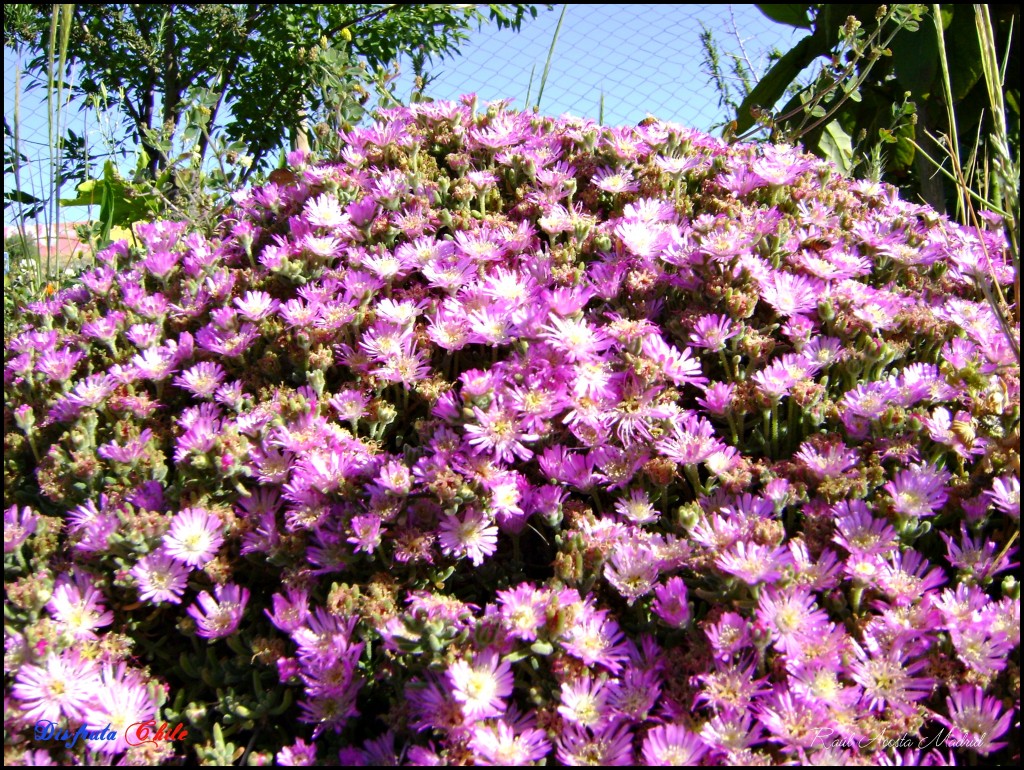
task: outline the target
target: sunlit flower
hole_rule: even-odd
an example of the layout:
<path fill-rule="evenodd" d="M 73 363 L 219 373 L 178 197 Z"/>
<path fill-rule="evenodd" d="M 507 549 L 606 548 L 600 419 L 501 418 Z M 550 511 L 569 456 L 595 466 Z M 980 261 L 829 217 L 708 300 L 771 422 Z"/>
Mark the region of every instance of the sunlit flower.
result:
<path fill-rule="evenodd" d="M 490 717 L 499 717 L 504 714 L 507 706 L 505 700 L 512 693 L 513 679 L 510 663 L 501 660 L 500 656 L 491 650 L 476 654 L 472 663 L 462 660 L 455 661 L 448 669 L 447 675 L 452 687 L 455 700 L 461 704 L 464 715 L 468 720 L 473 721 Z"/>

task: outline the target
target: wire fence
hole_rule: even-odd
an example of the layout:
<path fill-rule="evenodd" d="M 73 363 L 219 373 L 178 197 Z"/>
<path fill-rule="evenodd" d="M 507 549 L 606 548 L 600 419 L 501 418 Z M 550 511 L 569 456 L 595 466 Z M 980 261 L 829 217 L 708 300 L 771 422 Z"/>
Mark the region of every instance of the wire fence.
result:
<path fill-rule="evenodd" d="M 651 115 L 707 131 L 731 117 L 710 74 L 702 33 L 707 29 L 724 56 L 721 66 L 723 81 L 741 94 L 729 53 L 740 59 L 755 78 L 767 70 L 772 49 L 786 51 L 795 40 L 792 30 L 769 21 L 753 5 L 572 5 L 540 11 L 537 18 L 525 21 L 519 33 L 487 26 L 472 34 L 457 56 L 429 64 L 426 95 L 436 99 L 453 99 L 467 93 L 476 93 L 481 101 L 511 99 L 518 108 L 538 106 L 541 112 L 558 115 L 569 113 L 598 120 L 608 125 L 632 125 Z M 19 150 L 25 161 L 17 183 L 5 167 L 5 193 L 17 189 L 42 200 L 52 193 L 52 174 L 45 87 L 27 91 L 25 77 L 18 82 L 18 61 L 5 47 L 5 125 L 19 127 Z M 69 127 L 82 137 L 98 171 L 122 131 L 116 116 L 97 116 L 95 111 L 76 112 L 72 107 Z M 414 79 L 408 65 L 396 81 L 399 96 L 410 94 Z M 88 219 L 91 213 L 80 209 L 61 212 L 60 219 Z M 18 206 L 5 207 L 5 234 L 16 218 Z M 60 196 L 69 197 L 75 192 L 66 185 Z M 124 167 L 125 158 L 117 157 L 114 162 Z"/>
<path fill-rule="evenodd" d="M 722 52 L 740 56 L 756 78 L 767 70 L 772 49 L 786 51 L 795 40 L 793 30 L 768 20 L 752 5 L 653 4 L 636 6 L 572 4 L 546 11 L 524 25 L 521 33 L 485 27 L 460 49 L 460 56 L 435 66 L 427 95 L 447 100 L 472 91 L 485 100 L 512 98 L 519 106 L 536 103 L 546 61 L 552 46 L 551 65 L 540 100 L 541 112 L 556 114 L 568 113 L 599 120 L 610 125 L 633 124 L 651 115 L 708 131 L 728 118 L 709 73 L 700 34 L 708 29 Z M 736 80 L 726 60 L 722 72 L 727 80 Z M 560 29 L 558 24 L 564 7 L 565 13 Z"/>

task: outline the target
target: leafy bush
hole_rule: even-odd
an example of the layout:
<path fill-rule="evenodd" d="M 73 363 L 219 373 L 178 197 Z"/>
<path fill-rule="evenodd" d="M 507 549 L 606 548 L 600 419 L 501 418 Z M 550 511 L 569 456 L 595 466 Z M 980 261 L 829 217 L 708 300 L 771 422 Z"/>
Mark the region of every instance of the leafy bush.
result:
<path fill-rule="evenodd" d="M 844 180 L 831 165 L 784 146 L 729 145 L 676 125 L 652 121 L 627 129 L 512 112 L 466 99 L 387 111 L 373 128 L 348 132 L 340 158 L 315 165 L 298 153 L 276 183 L 239 192 L 215 239 L 172 221 L 140 226 L 142 249 L 111 245 L 77 286 L 30 305 L 5 346 L 5 578 L 7 586 L 7 760 L 72 762 L 86 751 L 138 763 L 192 756 L 209 763 L 526 763 L 944 763 L 976 752 L 992 761 L 1019 751 L 1008 731 L 1019 704 L 1019 587 L 1008 571 L 1019 532 L 1019 367 L 975 280 L 1013 281 L 1000 228 L 967 230 L 877 184 Z M 37 720 L 115 730 L 118 739 L 61 744 L 32 738 Z M 129 747 L 132 725 L 151 718 L 188 728 L 185 739 Z"/>

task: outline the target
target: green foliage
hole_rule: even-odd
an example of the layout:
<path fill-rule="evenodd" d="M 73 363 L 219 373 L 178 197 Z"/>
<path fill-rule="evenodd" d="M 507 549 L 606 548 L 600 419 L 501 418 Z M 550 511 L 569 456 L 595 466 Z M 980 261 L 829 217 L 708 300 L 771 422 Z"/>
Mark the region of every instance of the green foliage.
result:
<path fill-rule="evenodd" d="M 10 264 L 25 260 L 31 260 L 39 258 L 39 250 L 36 241 L 25 234 L 20 233 L 10 236 L 4 237 L 5 272 L 9 269 Z"/>
<path fill-rule="evenodd" d="M 765 16 L 777 22 L 798 28 L 812 29 L 807 4 L 764 4 L 757 6 Z"/>
<path fill-rule="evenodd" d="M 739 54 L 721 51 L 714 38 L 713 31 L 702 24 L 702 31 L 700 36 L 702 51 L 702 62 L 704 70 L 711 78 L 719 97 L 718 101 L 719 107 L 727 109 L 729 113 L 735 113 L 739 107 L 739 100 L 745 99 L 753 89 L 755 76 L 745 53 Z M 723 62 L 728 59 L 728 66 Z"/>
<path fill-rule="evenodd" d="M 366 93 L 362 88 L 379 68 L 386 67 L 404 53 L 429 58 L 453 55 L 471 27 L 489 19 L 500 26 L 518 29 L 527 14 L 536 15 L 535 7 L 523 5 L 490 5 L 483 12 L 475 5 L 273 4 L 76 4 L 68 44 L 67 68 L 78 66 L 77 96 L 104 96 L 121 109 L 134 137 L 145 148 L 152 177 L 171 164 L 172 146 L 179 140 L 205 160 L 211 140 L 198 128 L 194 136 L 182 136 L 190 110 L 206 111 L 207 134 L 222 126 L 226 143 L 243 142 L 253 170 L 266 165 L 283 145 L 295 142 L 306 121 L 312 124 L 323 118 L 358 119 Z M 5 46 L 24 46 L 35 55 L 28 72 L 43 74 L 47 59 L 50 5 L 5 6 Z"/>
<path fill-rule="evenodd" d="M 776 62 L 736 110 L 736 132 L 744 136 L 765 129 L 774 140 L 800 141 L 812 152 L 835 161 L 848 173 L 881 173 L 887 180 L 918 194 L 943 209 L 953 196 L 933 181 L 916 148 L 923 144 L 935 154 L 938 146 L 926 137 L 950 132 L 944 117 L 954 108 L 959 136 L 987 135 L 992 116 L 984 75 L 982 50 L 970 5 L 937 5 L 948 61 L 949 97 L 943 87 L 938 38 L 930 23 L 921 25 L 929 12 L 928 6 L 913 4 L 882 6 L 867 4 L 758 5 L 768 18 L 810 32 Z M 1006 110 L 1016 116 L 1009 124 L 1019 126 L 1018 6 L 993 6 L 997 58 L 1005 64 Z M 825 56 L 828 60 L 811 84 L 802 88 L 778 110 L 777 106 L 810 65 Z M 1018 146 L 1017 132 L 1011 131 L 1011 145 Z M 960 161 L 969 166 L 968 156 Z"/>
<path fill-rule="evenodd" d="M 526 16 L 537 16 L 535 6 L 503 4 L 488 5 L 146 4 L 68 5 L 22 4 L 4 6 L 4 44 L 28 53 L 29 88 L 45 87 L 51 107 L 50 145 L 57 150 L 49 201 L 29 194 L 18 180 L 5 195 L 5 208 L 16 204 L 20 220 L 30 219 L 49 210 L 65 182 L 78 182 L 76 196 L 61 200 L 61 205 L 99 205 L 99 220 L 89 233 L 96 245 L 107 243 L 111 230 L 159 215 L 191 221 L 203 230 L 213 226 L 233 192 L 263 172 L 289 147 L 310 150 L 325 158 L 340 150 L 339 131 L 349 129 L 365 117 L 372 90 L 386 107 L 396 103 L 391 91 L 398 56 L 411 55 L 419 90 L 427 80 L 424 69 L 430 60 L 455 54 L 473 26 L 488 22 L 518 30 Z M 125 122 L 126 136 L 106 153 L 128 155 L 128 144 L 136 144 L 137 165 L 127 179 L 109 159 L 97 175 L 85 139 L 62 126 L 59 112 L 69 92 L 82 104 L 117 110 Z M 5 119 L 5 171 L 16 173 L 27 161 Z"/>

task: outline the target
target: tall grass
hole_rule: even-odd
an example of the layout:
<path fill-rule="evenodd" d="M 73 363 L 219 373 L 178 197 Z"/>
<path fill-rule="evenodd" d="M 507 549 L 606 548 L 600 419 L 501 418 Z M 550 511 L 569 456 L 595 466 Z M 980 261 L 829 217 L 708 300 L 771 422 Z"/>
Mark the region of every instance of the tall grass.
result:
<path fill-rule="evenodd" d="M 957 195 L 957 217 L 965 224 L 980 228 L 978 207 L 996 214 L 1002 218 L 1014 270 L 1013 297 L 1006 297 L 986 255 L 988 277 L 979 275 L 976 279 L 1014 352 L 1019 366 L 1021 361 L 1019 332 L 1013 327 L 1020 321 L 1020 221 L 1019 204 L 1020 158 L 1018 146 L 1015 157 L 1011 149 L 1003 94 L 1009 47 L 1007 40 L 1007 56 L 999 63 L 995 35 L 987 4 L 975 4 L 975 26 L 980 47 L 984 81 L 989 102 L 991 130 L 988 136 L 976 138 L 965 170 L 961 157 L 956 114 L 940 5 L 934 4 L 932 9 L 939 50 L 943 92 L 949 130 L 936 145 L 945 149 L 946 158 L 939 159 L 930 157 L 919 144 L 915 145 L 953 185 Z"/>
<path fill-rule="evenodd" d="M 61 223 L 62 215 L 59 199 L 64 184 L 65 142 L 69 119 L 72 83 L 67 77 L 68 50 L 74 9 L 74 4 L 53 4 L 46 56 L 46 128 L 47 146 L 44 163 L 22 162 L 29 154 L 25 149 L 22 74 L 19 62 L 15 75 L 15 95 L 10 137 L 13 162 L 10 169 L 14 182 L 13 198 L 23 207 L 16 218 L 19 260 L 7 266 L 10 272 L 5 278 L 5 316 L 9 303 L 8 293 L 25 293 L 27 297 L 13 297 L 13 301 L 39 296 L 69 265 L 69 259 L 62 259 L 60 252 Z M 38 224 L 31 234 L 26 226 L 31 220 Z"/>
<path fill-rule="evenodd" d="M 535 107 L 539 109 L 549 74 L 554 55 L 555 49 L 565 16 L 569 4 L 563 4 L 561 12 L 556 26 L 554 32 L 542 73 Z"/>

